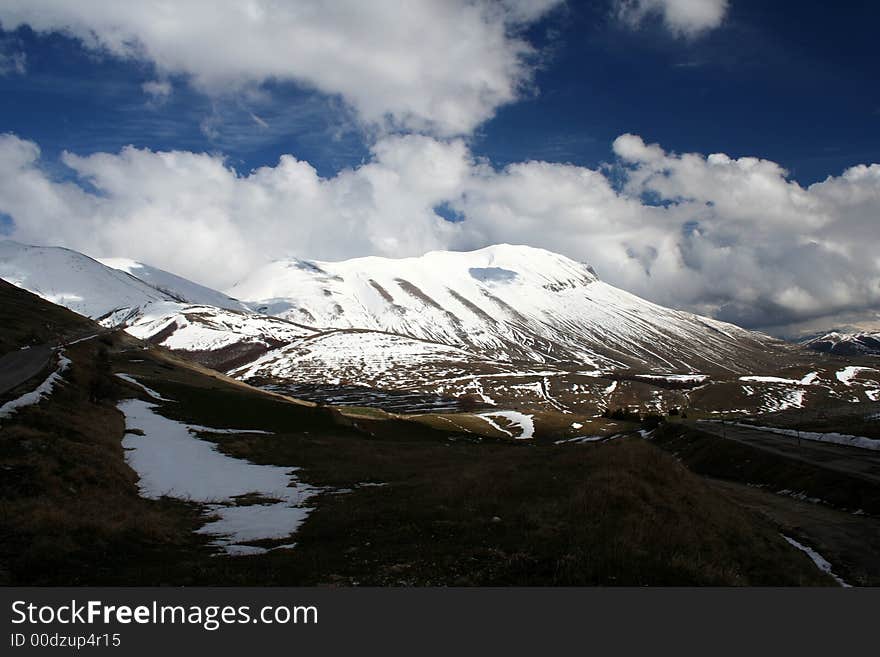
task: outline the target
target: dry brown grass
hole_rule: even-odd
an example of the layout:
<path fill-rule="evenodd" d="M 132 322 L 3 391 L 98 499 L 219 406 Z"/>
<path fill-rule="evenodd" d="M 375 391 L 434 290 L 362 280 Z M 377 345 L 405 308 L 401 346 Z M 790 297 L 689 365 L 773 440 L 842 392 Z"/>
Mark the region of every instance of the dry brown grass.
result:
<path fill-rule="evenodd" d="M 113 405 L 113 399 L 91 399 L 99 378 L 109 376 L 96 365 L 99 345 L 96 341 L 79 345 L 69 351 L 75 362 L 65 377 L 68 383 L 57 387 L 49 400 L 24 409 L 5 422 L 0 430 L 0 466 L 4 470 L 0 496 L 0 581 L 7 584 L 64 584 L 137 583 L 146 572 L 153 582 L 164 558 L 178 550 L 199 550 L 198 542 L 192 533 L 198 519 L 198 511 L 182 504 L 149 501 L 139 497 L 136 486 L 137 476 L 125 463 L 120 442 L 124 431 L 123 418 Z"/>
<path fill-rule="evenodd" d="M 464 433 L 373 414 L 350 416 L 260 392 L 155 349 L 146 350 L 129 336 L 117 335 L 111 339 L 84 342 L 67 350 L 73 361 L 66 385 L 59 387 L 47 401 L 21 411 L 0 431 L 0 581 L 7 584 L 369 584 L 558 585 L 581 584 L 828 584 L 809 559 L 783 541 L 773 527 L 720 497 L 669 455 L 636 438 L 585 446 L 522 445 L 504 441 L 474 442 Z M 226 453 L 258 462 L 301 467 L 301 478 L 312 485 L 353 489 L 347 493 L 323 495 L 296 538 L 297 548 L 246 558 L 211 557 L 204 538 L 193 533 L 202 519 L 199 509 L 180 502 L 144 500 L 137 493 L 135 473 L 125 464 L 121 444 L 123 421 L 115 406 L 118 396 L 141 394 L 112 376 L 111 368 L 144 377 L 144 383 L 176 401 L 161 408 L 169 416 L 211 426 L 265 429 L 275 435 L 213 435 Z M 388 484 L 381 487 L 359 486 L 365 482 Z"/>

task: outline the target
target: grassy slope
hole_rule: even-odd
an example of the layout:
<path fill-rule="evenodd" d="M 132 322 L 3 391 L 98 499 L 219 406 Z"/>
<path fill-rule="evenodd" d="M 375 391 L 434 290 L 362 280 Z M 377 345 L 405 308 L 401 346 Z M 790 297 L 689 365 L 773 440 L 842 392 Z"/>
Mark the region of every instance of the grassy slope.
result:
<path fill-rule="evenodd" d="M 773 526 L 727 501 L 668 455 L 639 439 L 621 439 L 607 444 L 558 447 L 472 439 L 371 413 L 356 418 L 260 392 L 186 363 L 157 349 L 145 350 L 127 335 L 117 334 L 81 343 L 66 350 L 73 363 L 66 383 L 51 398 L 12 417 L 0 430 L 0 582 L 19 584 L 324 584 L 830 584 L 805 556 L 784 543 Z M 120 397 L 142 394 L 112 376 L 114 370 L 139 375 L 145 383 L 179 402 L 163 406 L 162 413 L 213 426 L 259 428 L 277 432 L 275 436 L 217 436 L 221 450 L 259 462 L 301 466 L 300 478 L 311 484 L 352 490 L 324 495 L 296 538 L 298 548 L 254 557 L 211 557 L 203 538 L 191 532 L 200 523 L 199 510 L 176 500 L 150 501 L 137 496 L 136 475 L 125 464 L 120 443 L 125 426 L 115 404 Z M 359 486 L 366 481 L 387 486 Z"/>
<path fill-rule="evenodd" d="M 655 433 L 655 443 L 672 453 L 694 472 L 721 479 L 767 487 L 772 491 L 789 490 L 822 500 L 836 507 L 853 511 L 860 509 L 872 515 L 880 515 L 880 488 L 866 481 L 772 453 L 736 441 L 728 440 L 683 425 L 665 424 Z"/>
<path fill-rule="evenodd" d="M 138 497 L 135 473 L 125 464 L 120 443 L 125 423 L 114 405 L 117 389 L 109 374 L 109 363 L 98 357 L 102 344 L 92 340 L 67 351 L 75 362 L 66 375 L 67 384 L 55 388 L 50 400 L 20 410 L 0 428 L 0 564 L 0 582 L 10 584 L 162 583 L 162 568 L 166 561 L 200 549 L 191 531 L 198 526 L 198 511 L 176 501 L 152 502 Z"/>
<path fill-rule="evenodd" d="M 93 322 L 66 309 L 44 301 L 35 295 L 10 284 L 0 278 L 0 355 L 27 345 L 59 342 L 63 339 L 98 329 Z"/>

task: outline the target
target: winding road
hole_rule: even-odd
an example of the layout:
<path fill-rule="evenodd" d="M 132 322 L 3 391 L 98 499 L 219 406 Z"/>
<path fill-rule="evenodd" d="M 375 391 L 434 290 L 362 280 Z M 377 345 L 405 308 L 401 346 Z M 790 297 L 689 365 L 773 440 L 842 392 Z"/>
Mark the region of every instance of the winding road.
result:
<path fill-rule="evenodd" d="M 700 422 L 693 425 L 698 430 L 742 443 L 795 460 L 809 463 L 813 465 L 863 479 L 880 485 L 880 452 L 831 443 L 808 440 L 798 441 L 796 437 L 769 432 L 758 429 L 718 422 Z"/>
<path fill-rule="evenodd" d="M 34 377 L 47 367 L 50 363 L 53 353 L 58 349 L 97 337 L 107 331 L 101 331 L 91 334 L 81 335 L 58 346 L 48 343 L 36 345 L 10 352 L 0 356 L 0 396 Z"/>
<path fill-rule="evenodd" d="M 55 349 L 52 345 L 44 344 L 10 352 L 0 357 L 0 395 L 2 395 L 37 375 L 48 366 Z"/>

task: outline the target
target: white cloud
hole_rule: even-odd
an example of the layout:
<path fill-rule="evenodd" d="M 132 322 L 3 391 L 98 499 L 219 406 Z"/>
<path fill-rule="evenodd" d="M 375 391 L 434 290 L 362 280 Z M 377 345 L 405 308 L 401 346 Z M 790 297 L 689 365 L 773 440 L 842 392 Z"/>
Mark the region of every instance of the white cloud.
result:
<path fill-rule="evenodd" d="M 617 16 L 631 27 L 637 27 L 649 16 L 659 16 L 666 28 L 676 35 L 690 37 L 721 26 L 729 7 L 729 0 L 616 0 Z"/>
<path fill-rule="evenodd" d="M 440 248 L 476 248 L 496 242 L 524 243 L 547 248 L 593 264 L 605 280 L 663 304 L 687 308 L 753 326 L 780 324 L 880 306 L 880 256 L 876 248 L 880 225 L 880 165 L 858 166 L 806 188 L 789 179 L 779 164 L 755 158 L 670 153 L 633 135 L 622 135 L 613 145 L 620 162 L 613 171 L 534 161 L 514 164 L 500 170 L 472 156 L 465 143 L 412 135 L 378 140 L 368 163 L 322 179 L 310 164 L 285 154 L 276 165 L 239 175 L 220 156 L 182 152 L 159 153 L 132 148 L 86 156 L 65 154 L 62 161 L 90 186 L 53 180 L 42 170 L 37 145 L 10 135 L 0 138 L 0 210 L 14 218 L 13 238 L 28 242 L 61 244 L 98 256 L 125 256 L 140 259 L 222 289 L 267 260 L 293 254 L 322 260 L 366 255 L 406 256 Z M 459 224 L 446 222 L 433 211 L 444 203 L 465 217 Z M 622 187 L 610 181 L 623 175 Z"/>
<path fill-rule="evenodd" d="M 224 94 L 272 80 L 293 81 L 329 95 L 339 95 L 371 126 L 431 132 L 442 136 L 465 135 L 493 115 L 497 107 L 515 100 L 530 77 L 533 49 L 517 34 L 521 28 L 536 20 L 562 0 L 413 0 L 402 3 L 396 0 L 358 0 L 275 2 L 268 0 L 191 0 L 187 2 L 92 0 L 59 3 L 53 0 L 5 0 L 0 5 L 0 22 L 7 31 L 25 24 L 40 32 L 62 32 L 78 39 L 91 50 L 153 63 L 160 76 L 187 75 L 196 87 L 210 94 Z"/>
<path fill-rule="evenodd" d="M 172 92 L 172 84 L 166 80 L 151 80 L 142 84 L 142 89 L 154 102 L 161 103 L 168 99 Z"/>

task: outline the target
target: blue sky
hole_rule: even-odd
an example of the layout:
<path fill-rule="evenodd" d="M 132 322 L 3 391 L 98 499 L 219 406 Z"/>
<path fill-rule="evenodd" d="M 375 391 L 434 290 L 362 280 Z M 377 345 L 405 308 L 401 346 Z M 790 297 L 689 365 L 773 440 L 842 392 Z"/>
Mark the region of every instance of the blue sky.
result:
<path fill-rule="evenodd" d="M 615 21 L 606 2 L 570 2 L 529 28 L 529 39 L 543 51 L 532 89 L 523 100 L 504 106 L 472 136 L 473 151 L 499 165 L 531 159 L 574 163 L 592 167 L 610 159 L 610 143 L 623 132 L 633 132 L 675 151 L 724 152 L 734 156 L 755 155 L 779 162 L 806 185 L 838 173 L 855 162 L 880 161 L 880 87 L 877 83 L 876 27 L 880 22 L 878 3 L 808 1 L 793 3 L 740 0 L 732 4 L 724 24 L 707 35 L 682 39 L 668 33 L 656 16 L 634 31 Z M 27 26 L 1 34 L 6 49 L 25 52 L 28 74 L 0 76 L 0 128 L 37 141 L 45 153 L 115 151 L 128 144 L 158 150 L 177 149 L 222 152 L 239 171 L 276 163 L 280 153 L 291 153 L 314 164 L 324 176 L 367 159 L 369 136 L 359 130 L 341 101 L 288 83 L 266 83 L 267 99 L 209 98 L 174 79 L 174 93 L 163 103 L 151 103 L 140 87 L 157 76 L 151 63 L 98 55 L 83 48 L 78 40 L 55 33 L 37 35 Z"/>
<path fill-rule="evenodd" d="M 331 260 L 367 255 L 409 256 L 435 249 L 473 249 L 504 241 L 546 248 L 593 265 L 606 281 L 654 301 L 781 334 L 880 325 L 880 129 L 880 90 L 875 42 L 880 6 L 872 2 L 705 0 L 410 0 L 403 11 L 396 0 L 298 0 L 284 3 L 220 1 L 4 0 L 0 10 L 0 233 L 25 242 L 62 245 L 97 256 L 132 257 L 221 289 L 273 258 L 292 256 Z"/>

